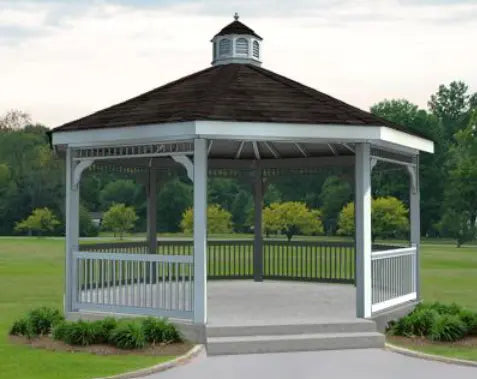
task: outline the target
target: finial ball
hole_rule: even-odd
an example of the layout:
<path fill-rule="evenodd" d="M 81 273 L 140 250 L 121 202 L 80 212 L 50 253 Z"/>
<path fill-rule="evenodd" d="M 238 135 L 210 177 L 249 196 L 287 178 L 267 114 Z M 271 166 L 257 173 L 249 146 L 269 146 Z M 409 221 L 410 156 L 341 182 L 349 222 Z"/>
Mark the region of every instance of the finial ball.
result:
<path fill-rule="evenodd" d="M 235 12 L 234 17 L 234 18 L 236 22 L 239 18 L 239 16 L 237 12 Z"/>

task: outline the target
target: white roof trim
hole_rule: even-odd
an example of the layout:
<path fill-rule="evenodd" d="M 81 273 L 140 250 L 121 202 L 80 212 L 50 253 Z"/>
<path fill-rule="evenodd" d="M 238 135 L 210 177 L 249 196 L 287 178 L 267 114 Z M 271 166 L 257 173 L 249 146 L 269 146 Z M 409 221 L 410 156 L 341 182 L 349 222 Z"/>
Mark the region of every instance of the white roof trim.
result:
<path fill-rule="evenodd" d="M 384 147 L 403 150 L 412 153 L 419 151 L 434 153 L 434 143 L 427 139 L 383 126 L 369 126 L 325 124 L 308 124 L 224 121 L 191 121 L 184 122 L 142 125 L 138 126 L 97 129 L 90 129 L 79 131 L 54 132 L 52 136 L 54 145 L 69 145 L 73 147 L 85 146 L 114 145 L 137 143 L 144 143 L 190 139 L 197 137 L 211 139 L 222 139 L 303 143 L 346 143 L 367 142 Z"/>

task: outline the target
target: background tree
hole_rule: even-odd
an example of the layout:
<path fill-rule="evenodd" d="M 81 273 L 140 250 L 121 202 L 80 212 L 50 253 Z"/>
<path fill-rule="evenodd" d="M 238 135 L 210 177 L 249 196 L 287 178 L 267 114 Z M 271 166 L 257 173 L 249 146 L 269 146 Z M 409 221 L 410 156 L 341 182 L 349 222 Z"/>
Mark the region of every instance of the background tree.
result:
<path fill-rule="evenodd" d="M 99 229 L 93 222 L 90 215 L 89 211 L 82 205 L 80 205 L 79 212 L 79 228 L 80 236 L 83 237 L 94 237 L 98 235 L 99 233 Z"/>
<path fill-rule="evenodd" d="M 31 124 L 31 119 L 30 115 L 24 112 L 17 110 L 10 110 L 0 117 L 0 130 L 10 130 L 21 129 L 30 124 Z"/>
<path fill-rule="evenodd" d="M 320 200 L 322 205 L 321 208 L 323 222 L 326 233 L 330 235 L 335 234 L 338 216 L 340 211 L 345 204 L 351 200 L 352 196 L 352 192 L 350 183 L 337 176 L 330 176 L 325 181 L 321 189 Z"/>
<path fill-rule="evenodd" d="M 304 203 L 296 202 L 285 202 L 283 203 L 273 203 L 263 211 L 263 220 L 266 233 L 281 232 L 287 236 L 289 242 L 295 234 L 308 235 L 314 235 L 323 233 L 323 225 L 321 219 L 321 214 L 319 210 L 310 210 Z"/>
<path fill-rule="evenodd" d="M 231 213 L 216 204 L 210 204 L 207 209 L 207 232 L 210 234 L 221 234 L 230 233 L 232 230 L 232 217 Z M 184 212 L 181 223 L 181 227 L 184 233 L 193 233 L 193 208 L 189 208 Z"/>
<path fill-rule="evenodd" d="M 104 214 L 103 218 L 102 225 L 105 230 L 109 230 L 114 232 L 115 237 L 118 233 L 121 240 L 125 232 L 132 230 L 138 218 L 134 209 L 132 206 L 127 206 L 124 204 L 113 204 L 108 211 Z"/>
<path fill-rule="evenodd" d="M 24 231 L 32 232 L 36 232 L 40 235 L 46 232 L 52 232 L 55 228 L 60 223 L 52 211 L 47 208 L 38 208 L 33 211 L 31 215 L 16 224 L 15 230 L 19 232 Z"/>
<path fill-rule="evenodd" d="M 393 197 L 382 197 L 372 200 L 372 240 L 374 241 L 377 237 L 382 238 L 396 238 L 403 237 L 409 228 L 408 211 L 403 202 Z M 338 234 L 349 236 L 354 236 L 355 230 L 355 221 L 354 202 L 350 202 L 344 206 L 339 216 L 338 225 Z"/>
<path fill-rule="evenodd" d="M 177 232 L 181 230 L 181 221 L 185 211 L 192 206 L 192 200 L 193 190 L 191 185 L 185 182 L 180 178 L 176 177 L 164 184 L 158 193 L 157 202 L 157 219 L 159 231 L 166 232 Z"/>

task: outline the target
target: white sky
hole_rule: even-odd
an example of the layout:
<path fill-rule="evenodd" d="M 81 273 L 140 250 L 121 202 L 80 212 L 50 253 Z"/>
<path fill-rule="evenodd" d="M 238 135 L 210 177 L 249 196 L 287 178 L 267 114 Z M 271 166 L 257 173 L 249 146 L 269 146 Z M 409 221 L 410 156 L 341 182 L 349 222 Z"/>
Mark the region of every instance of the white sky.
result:
<path fill-rule="evenodd" d="M 263 66 L 364 109 L 385 98 L 405 98 L 425 108 L 431 93 L 435 92 L 439 84 L 457 80 L 464 80 L 473 91 L 477 91 L 477 1 L 423 0 L 268 0 L 255 1 L 233 0 L 186 1 L 182 0 L 96 1 L 51 0 L 43 1 L 0 1 L 0 115 L 13 108 L 29 112 L 33 120 L 53 127 L 134 96 L 158 86 L 209 66 L 211 59 L 210 38 L 232 20 L 233 12 L 238 11 L 242 21 L 263 37 Z"/>

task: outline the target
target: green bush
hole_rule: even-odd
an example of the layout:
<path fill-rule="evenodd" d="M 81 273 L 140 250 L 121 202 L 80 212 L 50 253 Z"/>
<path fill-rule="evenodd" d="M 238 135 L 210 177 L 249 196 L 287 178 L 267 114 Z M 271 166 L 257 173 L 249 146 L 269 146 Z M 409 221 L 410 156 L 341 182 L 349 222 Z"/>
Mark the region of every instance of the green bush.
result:
<path fill-rule="evenodd" d="M 453 303 L 449 305 L 440 303 L 441 302 L 433 302 L 435 303 L 427 304 L 422 304 L 418 307 L 421 308 L 429 308 L 435 310 L 438 314 L 443 315 L 457 315 L 462 311 L 462 307 L 454 303 Z"/>
<path fill-rule="evenodd" d="M 63 341 L 67 343 L 72 345 L 76 345 L 85 346 L 93 344 L 98 343 L 98 336 L 100 333 L 98 329 L 98 325 L 94 322 L 89 322 L 81 320 L 76 322 L 72 322 L 65 324 L 67 325 L 63 336 Z"/>
<path fill-rule="evenodd" d="M 120 322 L 111 332 L 109 340 L 110 343 L 115 346 L 122 349 L 136 349 L 143 348 L 145 344 L 145 338 L 143 329 L 141 324 L 137 322 Z"/>
<path fill-rule="evenodd" d="M 467 334 L 475 336 L 477 336 L 477 313 L 464 309 L 459 314 L 460 319 L 466 324 L 467 330 Z"/>
<path fill-rule="evenodd" d="M 32 310 L 27 314 L 26 319 L 28 326 L 28 331 L 29 335 L 33 336 L 42 335 L 48 335 L 51 331 L 53 326 L 58 323 L 62 321 L 64 318 L 60 312 L 56 309 L 45 307 L 40 307 Z"/>
<path fill-rule="evenodd" d="M 112 317 L 107 317 L 102 320 L 99 320 L 94 322 L 96 330 L 96 343 L 107 343 L 109 340 L 111 333 L 112 330 L 116 328 L 118 324 L 117 320 Z"/>
<path fill-rule="evenodd" d="M 144 333 L 145 338 L 148 343 L 154 343 L 152 344 L 163 342 L 168 343 L 177 342 L 181 341 L 180 335 L 174 325 L 164 319 L 159 319 L 150 317 L 142 320 L 142 326 Z"/>
<path fill-rule="evenodd" d="M 411 313 L 405 317 L 401 318 L 393 327 L 391 332 L 395 335 L 405 336 L 409 337 L 414 336 L 424 336 L 428 335 L 436 319 L 439 315 L 437 311 L 431 308 L 427 307 L 419 307 Z"/>
<path fill-rule="evenodd" d="M 440 314 L 436 319 L 432 326 L 432 327 L 428 336 L 431 340 L 435 341 L 439 341 L 452 342 L 462 338 L 466 335 L 467 331 L 467 325 L 462 321 L 458 315 L 446 314 Z"/>
<path fill-rule="evenodd" d="M 52 335 L 53 339 L 63 341 L 65 342 L 70 331 L 71 327 L 71 323 L 67 321 L 63 321 L 58 323 L 53 327 L 52 331 Z"/>
<path fill-rule="evenodd" d="M 14 322 L 9 332 L 10 335 L 25 336 L 29 336 L 28 326 L 28 322 L 26 318 L 22 318 Z"/>

